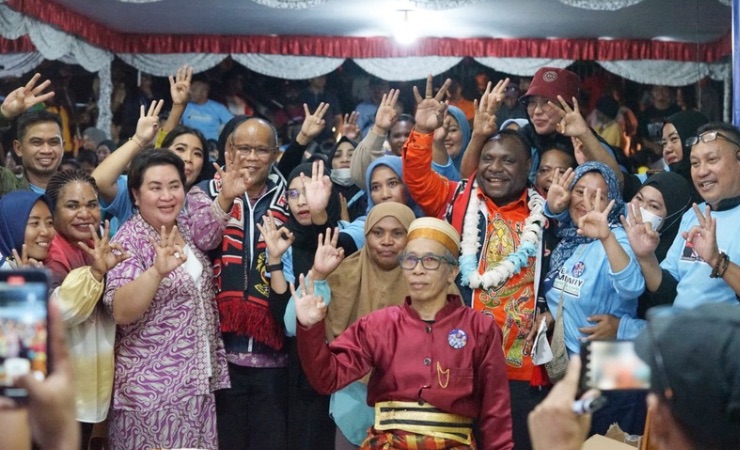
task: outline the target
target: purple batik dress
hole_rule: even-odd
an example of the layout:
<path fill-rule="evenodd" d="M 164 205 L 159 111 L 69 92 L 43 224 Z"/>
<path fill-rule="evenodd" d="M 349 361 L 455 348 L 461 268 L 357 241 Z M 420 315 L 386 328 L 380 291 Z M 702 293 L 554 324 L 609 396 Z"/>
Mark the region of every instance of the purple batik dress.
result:
<path fill-rule="evenodd" d="M 214 391 L 229 387 L 227 364 L 218 321 L 212 265 L 203 252 L 218 245 L 229 217 L 198 188 L 193 188 L 188 195 L 188 213 L 178 216 L 177 225 L 188 247 L 188 258 L 197 258 L 204 268 L 198 285 L 183 265 L 171 272 L 161 283 L 149 308 L 139 320 L 131 324 L 118 326 L 115 347 L 115 374 L 112 409 L 108 420 L 111 449 L 186 448 L 217 449 L 217 439 Z M 132 256 L 108 272 L 104 301 L 110 311 L 116 290 L 135 279 L 154 264 L 155 250 L 150 241 L 160 241 L 159 233 L 136 212 L 119 230 L 114 239 Z"/>

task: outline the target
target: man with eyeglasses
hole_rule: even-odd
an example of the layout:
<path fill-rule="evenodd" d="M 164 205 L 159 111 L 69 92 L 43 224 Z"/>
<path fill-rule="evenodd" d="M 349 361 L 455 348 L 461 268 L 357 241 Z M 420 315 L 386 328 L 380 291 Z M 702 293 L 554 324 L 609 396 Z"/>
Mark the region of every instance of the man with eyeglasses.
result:
<path fill-rule="evenodd" d="M 532 161 L 529 141 L 515 130 L 501 130 L 484 143 L 476 174 L 460 182 L 451 181 L 433 172 L 431 165 L 433 133 L 442 123 L 445 105 L 441 103 L 446 85 L 433 97 L 432 78 L 428 77 L 425 98 L 415 91 L 417 99 L 416 125 L 403 149 L 403 178 L 412 198 L 428 216 L 444 218 L 463 236 L 460 272 L 458 284 L 464 302 L 477 312 L 493 317 L 503 333 L 503 345 L 510 390 L 514 440 L 517 450 L 530 449 L 526 421 L 527 414 L 544 398 L 545 392 L 531 384 L 535 370 L 529 350 L 531 340 L 527 338 L 533 326 L 541 268 L 541 235 L 546 219 L 542 214 L 545 199 L 533 189 L 526 189 Z M 546 310 L 544 299 L 540 309 Z"/>
<path fill-rule="evenodd" d="M 464 306 L 458 296 L 446 295 L 458 272 L 457 257 L 460 247 L 459 234 L 446 222 L 433 218 L 419 218 L 410 224 L 405 252 L 398 258 L 410 293 L 404 304 L 381 309 L 361 318 L 328 345 L 325 340 L 324 318 L 327 306 L 320 296 L 314 296 L 311 274 L 305 281 L 301 276 L 301 296 L 291 289 L 296 300 L 298 350 L 303 368 L 312 386 L 321 393 L 329 394 L 370 373 L 367 402 L 375 407 L 375 422 L 361 448 L 414 448 L 420 450 L 474 448 L 500 450 L 513 448 L 508 387 L 506 381 L 506 368 L 503 357 L 501 332 L 491 318 Z M 473 426 L 480 432 L 473 438 Z"/>
<path fill-rule="evenodd" d="M 636 340 L 635 349 L 638 355 L 651 368 L 650 389 L 647 399 L 650 418 L 644 439 L 649 439 L 646 448 L 656 448 L 662 450 L 736 450 L 740 444 L 740 359 L 736 358 L 740 350 L 740 308 L 733 305 L 705 305 L 695 309 L 668 315 L 651 315 L 648 326 Z M 566 377 L 556 385 L 546 399 L 529 417 L 530 430 L 535 450 L 579 450 L 587 435 L 591 418 L 589 414 L 577 415 L 572 409 L 578 389 L 581 360 L 575 357 L 570 363 Z"/>
<path fill-rule="evenodd" d="M 655 304 L 670 304 L 683 308 L 692 308 L 707 303 L 729 303 L 737 305 L 740 300 L 740 242 L 738 238 L 738 225 L 740 221 L 740 129 L 725 123 L 710 123 L 699 128 L 697 136 L 687 139 L 687 145 L 691 147 L 690 158 L 692 180 L 696 189 L 706 202 L 692 208 L 683 215 L 678 233 L 663 262 L 659 264 L 654 253 L 661 236 L 648 224 L 644 224 L 638 214 L 636 226 L 626 225 L 630 242 L 643 272 L 647 288 Z"/>
<path fill-rule="evenodd" d="M 246 169 L 249 175 L 247 192 L 230 205 L 219 205 L 226 211 L 230 211 L 231 218 L 225 230 L 223 242 L 213 255 L 221 329 L 227 354 L 231 388 L 216 392 L 217 421 L 220 448 L 237 449 L 287 449 L 287 351 L 284 346 L 284 331 L 281 323 L 274 318 L 270 311 L 270 305 L 277 302 L 287 302 L 288 292 L 281 294 L 271 291 L 267 272 L 283 270 L 282 264 L 268 265 L 265 244 L 256 225 L 270 212 L 277 228 L 287 221 L 288 212 L 285 197 L 286 181 L 274 166 L 278 154 L 276 130 L 271 123 L 259 118 L 250 118 L 238 125 L 231 136 L 225 155 L 227 167 Z M 200 187 L 213 198 L 217 197 L 222 185 L 218 176 L 213 180 L 203 182 Z"/>

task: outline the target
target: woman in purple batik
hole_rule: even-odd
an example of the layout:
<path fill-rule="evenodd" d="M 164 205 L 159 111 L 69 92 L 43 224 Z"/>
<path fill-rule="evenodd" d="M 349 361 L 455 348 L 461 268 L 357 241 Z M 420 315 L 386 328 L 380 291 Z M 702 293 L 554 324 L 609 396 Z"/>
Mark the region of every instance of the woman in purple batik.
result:
<path fill-rule="evenodd" d="M 128 180 L 128 189 L 137 211 L 120 229 L 114 238 L 132 256 L 109 272 L 104 301 L 117 323 L 114 394 L 109 429 L 111 449 L 184 448 L 217 449 L 217 439 L 214 391 L 229 386 L 225 353 L 218 326 L 218 314 L 214 298 L 213 269 L 205 253 L 220 243 L 229 216 L 226 212 L 233 198 L 245 192 L 248 175 L 242 171 L 228 171 L 219 197 L 212 202 L 198 187 L 188 191 L 188 215 L 180 214 L 185 200 L 185 175 L 183 160 L 169 150 L 149 149 L 138 154 L 132 162 Z"/>

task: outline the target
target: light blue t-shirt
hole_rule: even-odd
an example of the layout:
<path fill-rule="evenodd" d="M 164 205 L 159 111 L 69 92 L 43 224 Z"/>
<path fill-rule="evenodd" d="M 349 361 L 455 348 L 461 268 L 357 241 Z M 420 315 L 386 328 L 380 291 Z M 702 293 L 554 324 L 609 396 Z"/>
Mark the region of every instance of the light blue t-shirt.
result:
<path fill-rule="evenodd" d="M 201 131 L 207 140 L 212 140 L 217 141 L 221 128 L 230 120 L 235 116 L 223 105 L 212 100 L 209 100 L 201 105 L 190 102 L 188 103 L 182 117 L 182 124 L 197 129 Z"/>

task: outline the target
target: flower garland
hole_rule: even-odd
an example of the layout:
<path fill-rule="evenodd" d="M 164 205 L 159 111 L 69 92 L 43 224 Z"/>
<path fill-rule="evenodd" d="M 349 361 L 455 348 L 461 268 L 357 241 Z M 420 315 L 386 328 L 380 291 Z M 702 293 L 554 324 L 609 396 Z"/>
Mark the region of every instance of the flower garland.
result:
<path fill-rule="evenodd" d="M 460 269 L 463 282 L 473 289 L 488 288 L 499 286 L 516 274 L 527 264 L 529 258 L 536 255 L 546 220 L 544 213 L 545 199 L 534 189 L 528 188 L 528 205 L 530 213 L 525 222 L 519 245 L 516 251 L 508 255 L 505 259 L 489 269 L 482 275 L 477 272 L 479 263 L 477 253 L 481 245 L 478 227 L 480 202 L 477 191 L 477 182 L 475 180 L 464 219 L 463 230 L 463 238 L 461 243 L 462 255 L 460 259 Z"/>

